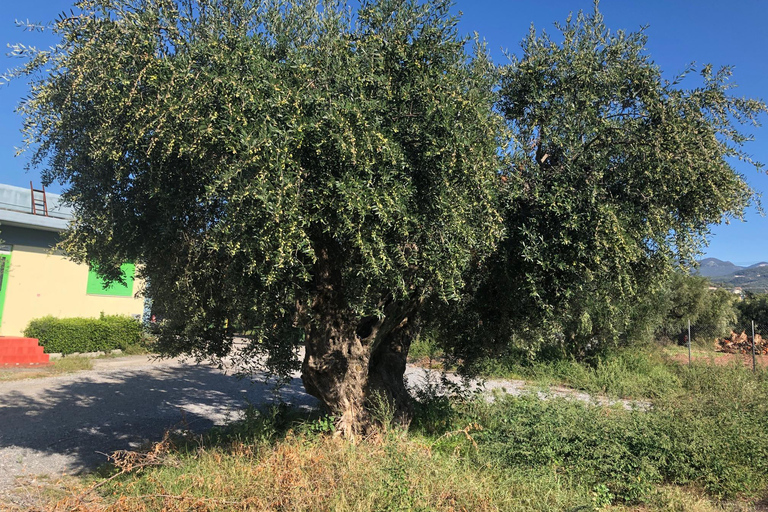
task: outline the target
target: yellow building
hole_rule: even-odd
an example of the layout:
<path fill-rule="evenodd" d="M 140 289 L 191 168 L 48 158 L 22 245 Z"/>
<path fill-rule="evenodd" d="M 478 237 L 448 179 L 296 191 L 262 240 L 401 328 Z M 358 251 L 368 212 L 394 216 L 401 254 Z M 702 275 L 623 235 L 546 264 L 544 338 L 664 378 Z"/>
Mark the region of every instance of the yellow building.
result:
<path fill-rule="evenodd" d="M 130 263 L 123 266 L 126 277 L 126 286 L 116 283 L 105 289 L 101 280 L 87 265 L 79 265 L 67 259 L 65 255 L 52 249 L 71 218 L 71 212 L 60 204 L 59 195 L 0 184 L 0 336 L 20 336 L 31 319 L 52 315 L 60 318 L 71 317 L 97 317 L 102 313 L 141 316 L 145 307 L 143 299 L 135 297 L 141 284 L 133 279 L 134 267 Z"/>

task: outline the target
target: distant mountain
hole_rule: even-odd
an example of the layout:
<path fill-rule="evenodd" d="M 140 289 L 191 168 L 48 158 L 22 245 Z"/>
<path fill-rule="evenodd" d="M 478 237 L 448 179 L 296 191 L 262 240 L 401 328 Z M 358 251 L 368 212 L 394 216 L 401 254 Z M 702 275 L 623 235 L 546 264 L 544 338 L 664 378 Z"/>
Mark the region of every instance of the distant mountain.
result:
<path fill-rule="evenodd" d="M 698 274 L 710 279 L 715 285 L 730 289 L 741 287 L 744 291 L 763 292 L 768 291 L 768 262 L 763 261 L 747 267 L 738 266 L 729 261 L 725 261 L 714 258 L 705 258 L 699 262 Z"/>
<path fill-rule="evenodd" d="M 758 292 L 763 292 L 768 291 L 768 263 L 763 262 L 744 268 L 740 268 L 732 273 L 727 275 L 711 276 L 710 278 L 712 282 L 727 287 L 740 287 L 746 290 Z"/>
<path fill-rule="evenodd" d="M 698 273 L 703 276 L 711 278 L 730 275 L 742 270 L 745 267 L 738 266 L 729 261 L 723 261 L 716 258 L 705 258 L 699 262 L 699 266 Z M 759 262 L 756 266 L 760 265 Z"/>

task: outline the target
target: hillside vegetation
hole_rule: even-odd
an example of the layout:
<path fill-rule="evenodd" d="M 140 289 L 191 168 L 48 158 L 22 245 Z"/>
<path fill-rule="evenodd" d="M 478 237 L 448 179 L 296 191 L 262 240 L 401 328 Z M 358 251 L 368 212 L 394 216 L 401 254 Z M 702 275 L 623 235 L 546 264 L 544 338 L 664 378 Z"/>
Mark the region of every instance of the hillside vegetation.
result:
<path fill-rule="evenodd" d="M 728 288 L 735 287 L 739 287 L 754 292 L 768 292 L 768 264 L 762 264 L 737 270 L 730 274 L 722 276 L 716 276 L 711 278 L 714 283 Z"/>

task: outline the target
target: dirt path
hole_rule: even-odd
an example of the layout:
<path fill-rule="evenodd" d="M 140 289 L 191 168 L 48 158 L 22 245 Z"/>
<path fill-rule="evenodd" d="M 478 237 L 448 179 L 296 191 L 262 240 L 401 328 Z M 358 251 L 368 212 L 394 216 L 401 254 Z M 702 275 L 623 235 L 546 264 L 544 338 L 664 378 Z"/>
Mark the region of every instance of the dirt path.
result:
<path fill-rule="evenodd" d="M 94 361 L 94 369 L 55 377 L 0 382 L 0 504 L 10 497 L 11 490 L 18 485 L 18 477 L 46 474 L 54 478 L 63 474 L 74 474 L 94 468 L 108 460 L 106 455 L 120 449 L 134 449 L 146 443 L 160 440 L 167 429 L 182 428 L 200 432 L 236 419 L 248 403 L 259 404 L 280 399 L 297 406 L 314 407 L 317 401 L 306 394 L 297 375 L 277 395 L 270 386 L 236 378 L 211 366 L 190 364 L 179 360 L 152 360 L 144 355 Z M 483 383 L 485 391 L 498 390 L 516 395 L 536 391 L 540 397 L 561 396 L 606 405 L 618 402 L 562 388 L 539 391 L 529 388 L 524 381 L 492 380 Z M 422 368 L 409 366 L 406 376 L 411 387 L 420 387 L 429 382 L 439 385 L 440 373 Z M 456 376 L 447 376 L 454 383 L 461 382 Z M 624 407 L 631 407 L 630 402 L 621 402 Z"/>
<path fill-rule="evenodd" d="M 415 366 L 409 366 L 406 372 L 406 378 L 411 388 L 422 387 L 426 384 L 441 386 L 440 381 L 445 378 L 454 385 L 466 386 L 471 390 L 477 390 L 486 394 L 488 400 L 493 400 L 495 393 L 499 392 L 516 396 L 533 393 L 543 400 L 554 398 L 564 398 L 602 406 L 613 406 L 618 405 L 627 410 L 631 410 L 635 408 L 645 410 L 650 407 L 650 402 L 620 399 L 614 399 L 603 396 L 594 396 L 578 390 L 561 386 L 551 386 L 543 387 L 532 385 L 522 380 L 500 379 L 475 379 L 468 382 L 453 374 L 444 375 L 440 372 Z"/>
<path fill-rule="evenodd" d="M 733 364 L 740 364 L 748 368 L 752 368 L 753 362 L 751 353 L 736 353 L 736 354 L 720 352 L 711 352 L 701 353 L 694 352 L 691 360 L 695 363 L 702 363 L 720 366 L 729 366 Z M 688 364 L 688 357 L 687 353 L 680 353 L 670 356 L 674 361 L 682 365 Z M 756 367 L 768 367 L 768 357 L 758 354 L 755 358 Z"/>

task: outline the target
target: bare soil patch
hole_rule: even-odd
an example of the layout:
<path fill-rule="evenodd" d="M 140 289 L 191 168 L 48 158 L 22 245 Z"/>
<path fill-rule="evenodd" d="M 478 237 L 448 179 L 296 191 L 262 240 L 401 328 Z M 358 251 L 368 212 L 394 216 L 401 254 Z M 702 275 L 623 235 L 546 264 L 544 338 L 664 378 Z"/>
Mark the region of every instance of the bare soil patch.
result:
<path fill-rule="evenodd" d="M 708 353 L 694 352 L 691 357 L 691 361 L 697 363 L 705 363 L 720 366 L 727 366 L 735 364 L 741 364 L 746 367 L 752 368 L 752 357 L 751 353 L 738 353 L 734 354 L 721 352 L 706 352 Z M 681 364 L 688 364 L 688 355 L 685 353 L 679 353 L 670 356 L 672 360 Z M 761 355 L 756 355 L 755 359 L 757 367 L 768 367 L 768 357 Z"/>

